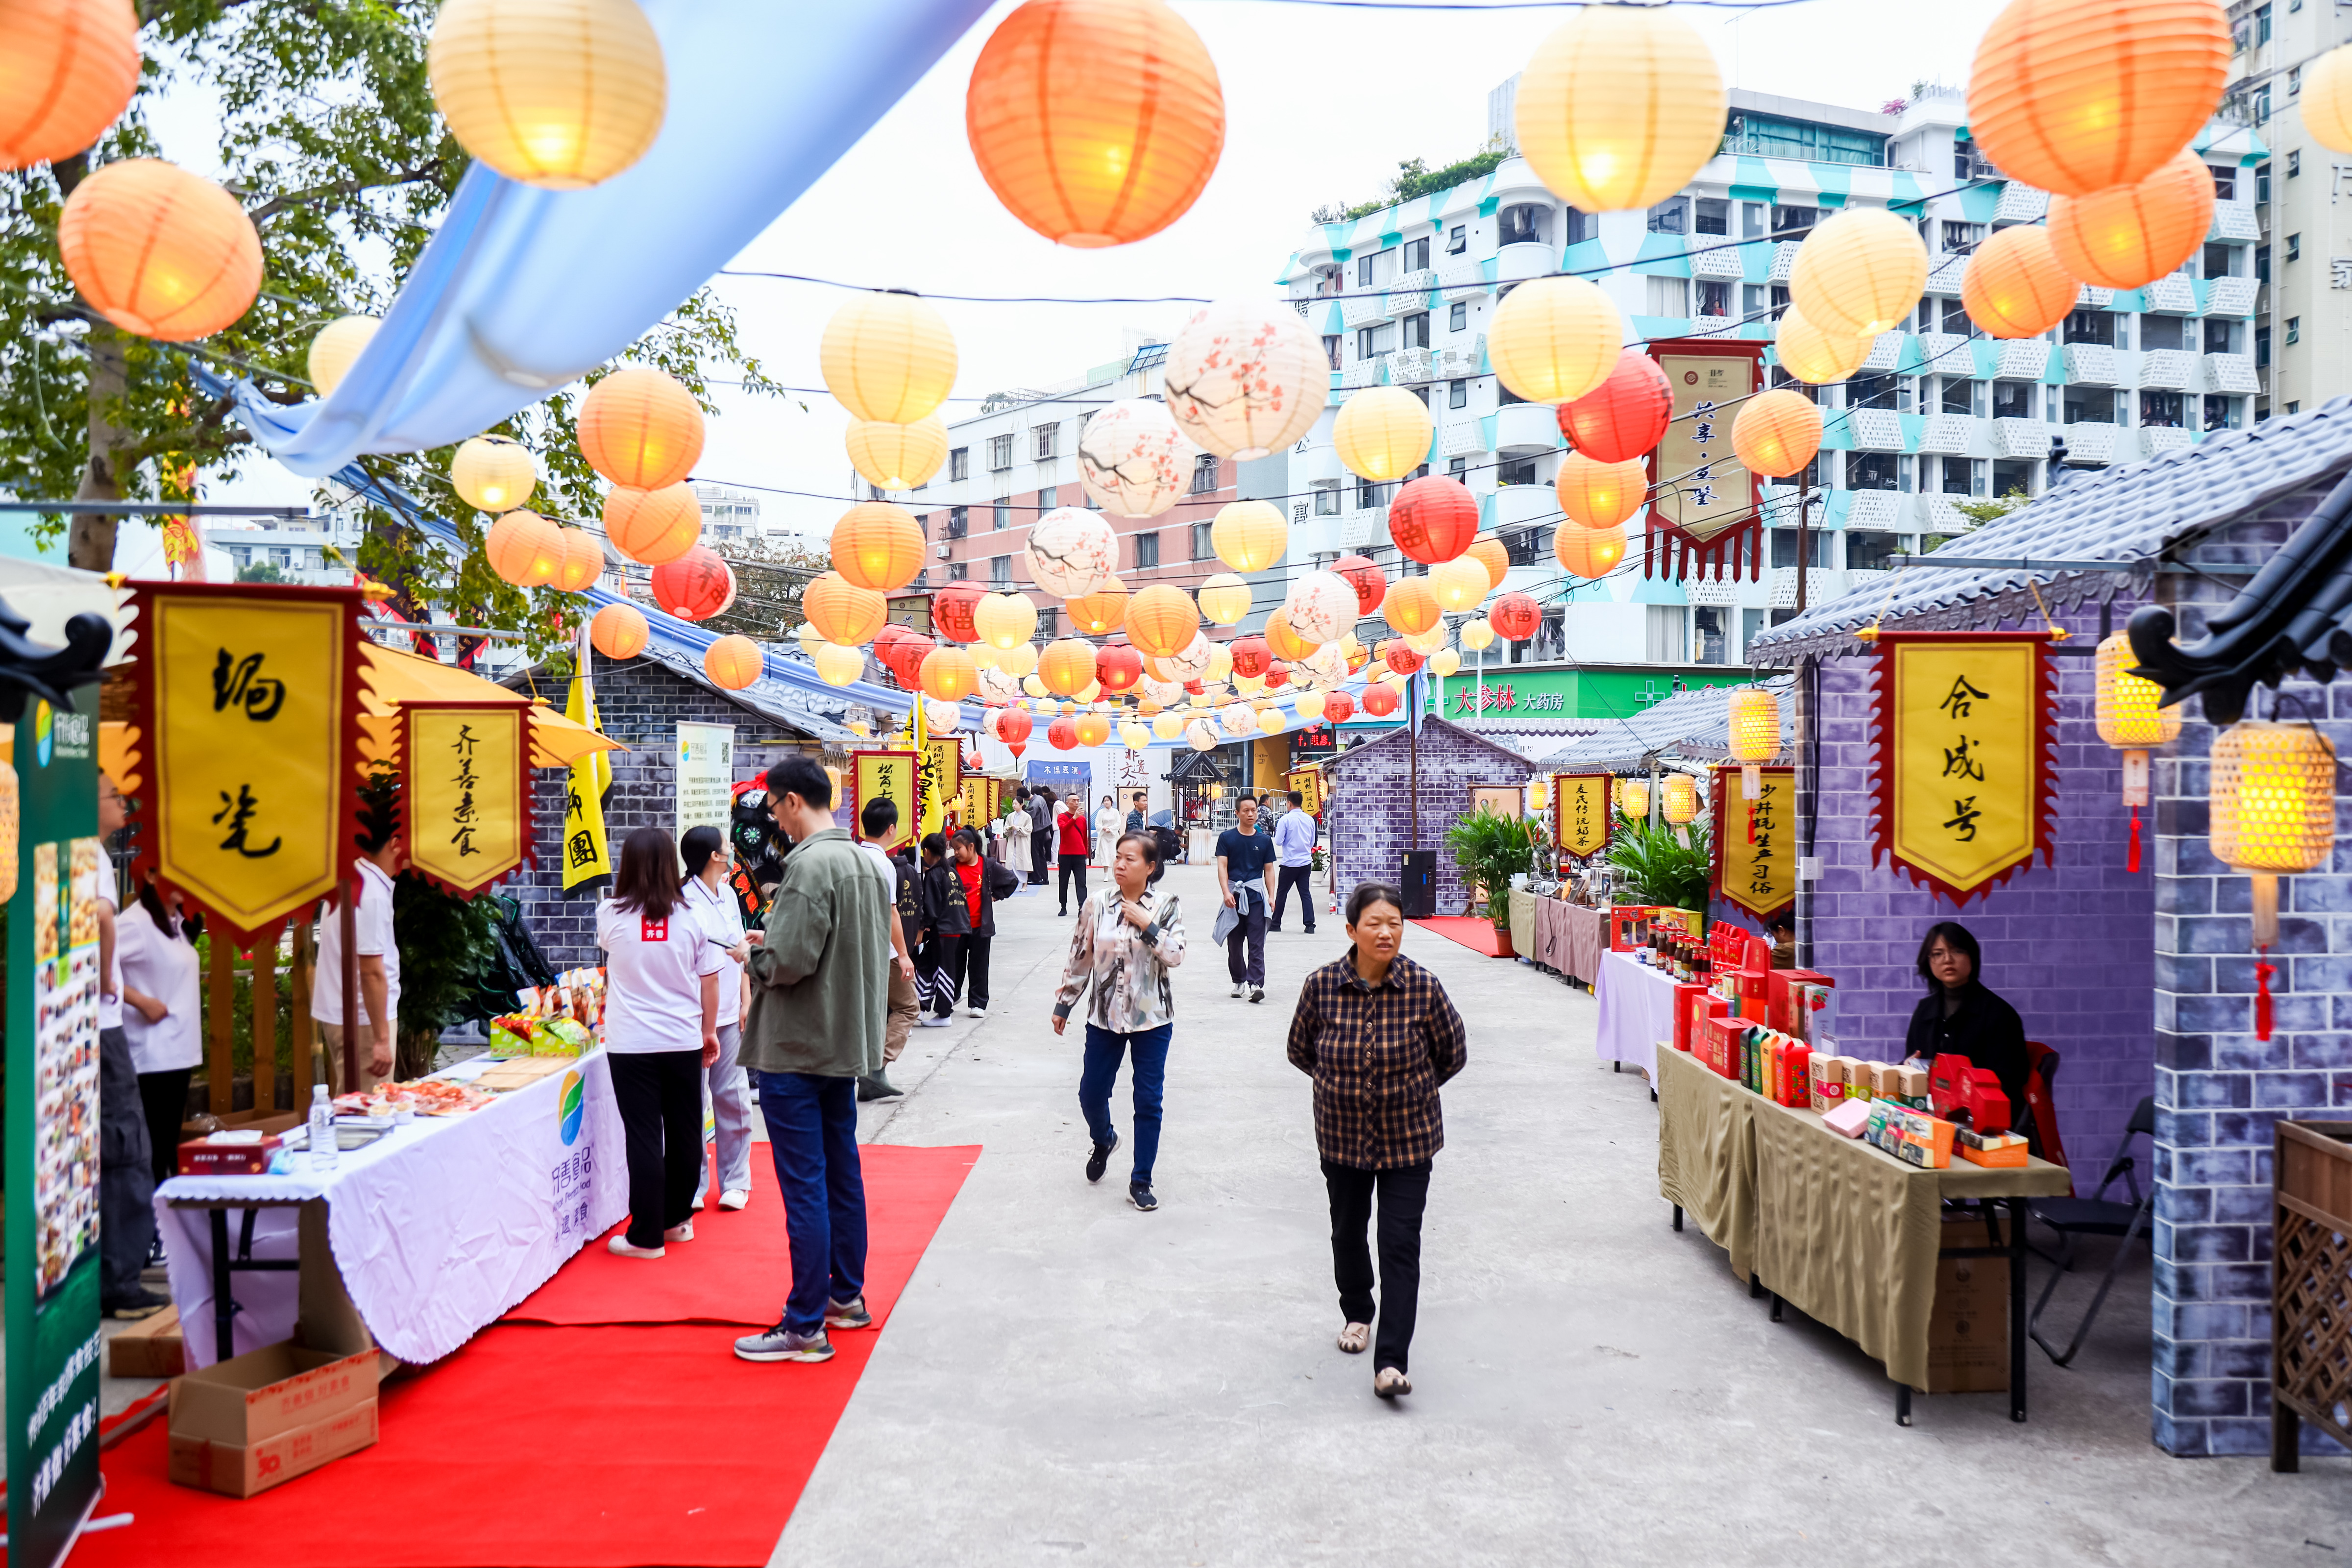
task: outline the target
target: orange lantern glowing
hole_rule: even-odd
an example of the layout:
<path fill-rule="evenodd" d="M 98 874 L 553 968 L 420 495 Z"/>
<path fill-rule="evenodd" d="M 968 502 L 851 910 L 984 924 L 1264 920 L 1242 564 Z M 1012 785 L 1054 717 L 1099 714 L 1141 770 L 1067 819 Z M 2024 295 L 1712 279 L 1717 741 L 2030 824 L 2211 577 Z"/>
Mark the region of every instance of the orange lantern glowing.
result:
<path fill-rule="evenodd" d="M 1611 299 L 1591 279 L 1552 275 L 1519 283 L 1496 309 L 1487 339 L 1488 356 L 1499 379 L 1507 389 L 1526 401 L 1556 404 L 1580 398 L 1600 387 L 1618 365 L 1625 333 L 1623 319 Z"/>
<path fill-rule="evenodd" d="M 1394 713 L 1401 704 L 1400 696 L 1393 687 L 1384 682 L 1370 681 L 1366 684 L 1362 695 L 1361 705 L 1366 713 L 1376 718 L 1385 718 Z"/>
<path fill-rule="evenodd" d="M 853 419 L 846 427 L 844 444 L 854 467 L 868 482 L 884 490 L 906 490 L 924 486 L 946 459 L 950 438 L 943 419 L 933 414 L 907 425 Z"/>
<path fill-rule="evenodd" d="M 1072 697 L 1096 679 L 1096 654 L 1092 645 L 1074 638 L 1064 638 L 1048 645 L 1041 654 L 1036 673 L 1050 692 L 1062 697 Z"/>
<path fill-rule="evenodd" d="M 2062 322 L 2073 309 L 2079 293 L 2078 280 L 2068 272 L 2054 252 L 2049 229 L 2041 226 L 2018 225 L 1998 230 L 1971 255 L 1963 280 L 1963 303 L 1971 320 L 1993 338 L 2014 339 L 2037 336 Z"/>
<path fill-rule="evenodd" d="M 907 291 L 888 290 L 862 294 L 839 306 L 828 321 L 820 342 L 820 372 L 827 388 L 856 419 L 912 425 L 936 411 L 950 395 L 958 367 L 957 347 L 944 318 L 924 300 Z"/>
<path fill-rule="evenodd" d="M 726 690 L 741 690 L 755 683 L 763 674 L 763 658 L 759 645 L 748 637 L 731 634 L 717 638 L 704 655 L 704 669 L 714 684 Z"/>
<path fill-rule="evenodd" d="M 616 603 L 600 607 L 590 622 L 591 645 L 605 657 L 617 660 L 632 659 L 643 652 L 649 640 L 649 626 L 643 614 L 633 605 Z"/>
<path fill-rule="evenodd" d="M 592 584 L 604 574 L 605 563 L 603 548 L 595 538 L 584 530 L 573 528 L 558 530 L 562 552 L 552 584 L 564 592 L 581 592 Z"/>
<path fill-rule="evenodd" d="M 1575 529 L 1598 530 L 1622 524 L 1640 510 L 1647 497 L 1648 477 L 1645 463 L 1638 458 L 1620 463 L 1601 463 L 1573 451 L 1564 454 L 1555 482 L 1555 493 L 1561 510 Z"/>
<path fill-rule="evenodd" d="M 1911 223 L 1885 209 L 1848 206 L 1820 225 L 1801 243 L 1790 277 L 1790 299 L 1806 318 L 1830 332 L 1873 338 L 1904 321 L 1918 300 L 1928 275 L 1929 260 L 1923 239 Z"/>
<path fill-rule="evenodd" d="M 1090 636 L 1101 636 L 1119 628 L 1125 623 L 1130 596 L 1120 581 L 1114 576 L 1094 592 L 1065 600 L 1073 630 Z"/>
<path fill-rule="evenodd" d="M 1489 592 L 1501 587 L 1508 573 L 1509 563 L 1507 549 L 1499 540 L 1491 535 L 1475 540 L 1465 553 L 1484 565 L 1487 572 Z"/>
<path fill-rule="evenodd" d="M 1801 472 L 1818 452 L 1823 427 L 1822 416 L 1816 404 L 1791 389 L 1782 388 L 1763 393 L 1745 400 L 1735 419 L 1732 440 L 1736 456 L 1750 471 L 1765 477 L 1786 478 Z"/>
<path fill-rule="evenodd" d="M 1318 646 L 1301 637 L 1291 625 L 1286 608 L 1278 607 L 1269 614 L 1262 635 L 1276 657 L 1288 663 L 1306 659 Z"/>
<path fill-rule="evenodd" d="M 1615 527 L 1590 529 L 1562 528 L 1555 531 L 1555 557 L 1561 567 L 1574 575 L 1592 581 L 1607 575 L 1622 561 L 1626 549 L 1626 531 L 1621 524 Z"/>
<path fill-rule="evenodd" d="M 2195 150 L 2185 149 L 2137 184 L 2096 191 L 2079 197 L 2054 196 L 2049 208 L 2049 241 L 2057 261 L 2073 276 L 2101 287 L 2136 289 L 2169 274 L 2198 251 L 2211 224 L 2215 197 L 2211 174 Z"/>
<path fill-rule="evenodd" d="M 1166 227 L 1192 206 L 1216 166 L 1224 140 L 1224 109 L 1215 65 L 1196 32 L 1159 0 L 1028 0 L 1003 21 L 981 51 L 967 91 L 967 136 L 983 178 L 1012 216 L 1048 239 L 1076 247 L 1098 247 L 1139 240 Z"/>
<path fill-rule="evenodd" d="M 832 533 L 830 553 L 834 569 L 853 584 L 888 594 L 908 585 L 924 567 L 924 536 L 919 523 L 907 509 L 888 502 L 870 501 L 853 506 L 838 520 Z"/>
<path fill-rule="evenodd" d="M 614 488 L 604 499 L 603 516 L 607 542 L 626 559 L 642 564 L 659 565 L 678 559 L 699 542 L 702 526 L 698 500 L 688 484 L 676 483 L 651 491 L 627 488 Z"/>
<path fill-rule="evenodd" d="M 1146 657 L 1168 659 L 1183 651 L 1199 633 L 1200 618 L 1197 607 L 1182 590 L 1168 584 L 1155 584 L 1146 586 L 1129 602 L 1125 620 L 1126 632 L 1133 645 Z"/>
<path fill-rule="evenodd" d="M 139 19 L 129 0 L 18 0 L 0 10 L 0 169 L 16 169 L 61 159 L 88 148 L 127 107 L 140 78 Z"/>
<path fill-rule="evenodd" d="M 1077 717 L 1074 722 L 1074 732 L 1078 745 L 1090 747 L 1101 745 L 1108 739 L 1110 726 L 1108 718 L 1101 714 L 1090 712 Z"/>
<path fill-rule="evenodd" d="M 1035 605 L 1026 595 L 1013 591 L 985 595 L 973 608 L 973 620 L 979 641 L 996 653 L 1007 653 L 1025 644 L 1037 627 L 1038 616 Z"/>
<path fill-rule="evenodd" d="M 1383 617 L 1392 628 L 1408 636 L 1426 631 L 1437 624 L 1443 613 L 1427 576 L 1408 576 L 1401 579 L 1390 588 L 1382 607 Z"/>
<path fill-rule="evenodd" d="M 1975 55 L 1969 91 L 1969 131 L 1986 158 L 2011 177 L 2054 194 L 2078 195 L 2138 182 L 2188 144 L 2220 104 L 2232 47 L 2225 10 L 2217 0 L 2012 0 L 1985 32 Z"/>
<path fill-rule="evenodd" d="M 1784 310 L 1775 331 L 1775 352 L 1781 366 L 1798 380 L 1817 385 L 1844 380 L 1862 365 L 1875 347 L 1875 338 L 1827 331 L 1792 304 Z"/>
<path fill-rule="evenodd" d="M 485 556 L 496 575 L 518 588 L 543 585 L 555 582 L 563 559 L 565 548 L 561 527 L 528 509 L 518 509 L 500 517 L 489 529 L 485 543 Z"/>
<path fill-rule="evenodd" d="M 58 222 L 58 246 L 67 272 L 85 300 L 111 323 L 130 332 L 168 342 L 205 337 L 237 321 L 253 304 L 263 277 L 263 261 L 257 231 L 234 196 L 218 184 L 156 159 L 131 159 L 104 165 L 83 178 L 67 199 Z"/>
<path fill-rule="evenodd" d="M 1466 555 L 1433 566 L 1425 577 L 1412 580 L 1425 584 L 1440 608 L 1446 613 L 1462 613 L 1473 610 L 1485 599 L 1492 585 L 1484 563 Z"/>
<path fill-rule="evenodd" d="M 925 695 L 940 702 L 957 703 L 971 696 L 978 688 L 978 668 L 968 649 L 953 643 L 938 646 L 923 657 L 919 671 L 919 685 Z"/>
<path fill-rule="evenodd" d="M 684 384 L 660 370 L 631 365 L 611 372 L 593 384 L 578 408 L 576 425 L 579 450 L 593 469 L 615 485 L 642 489 L 658 489 L 685 479 L 702 453 L 705 431 L 702 409 Z"/>
<path fill-rule="evenodd" d="M 887 601 L 882 594 L 849 583 L 838 574 L 829 572 L 814 578 L 803 592 L 803 607 L 806 619 L 826 641 L 842 646 L 855 646 L 872 640 L 887 620 Z"/>

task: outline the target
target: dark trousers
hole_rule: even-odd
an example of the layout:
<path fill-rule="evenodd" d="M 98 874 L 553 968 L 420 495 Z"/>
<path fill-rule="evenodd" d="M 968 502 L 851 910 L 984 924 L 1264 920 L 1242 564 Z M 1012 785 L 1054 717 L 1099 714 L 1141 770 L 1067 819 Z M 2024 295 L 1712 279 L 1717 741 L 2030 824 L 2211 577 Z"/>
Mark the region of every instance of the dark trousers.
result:
<path fill-rule="evenodd" d="M 926 931 L 910 953 L 916 971 L 915 983 L 919 1013 L 929 1013 L 944 1016 L 951 1004 L 953 993 L 946 973 L 947 939 L 935 931 Z"/>
<path fill-rule="evenodd" d="M 1378 1194 L 1379 1282 L 1382 1297 L 1374 1347 L 1375 1369 L 1391 1366 L 1404 1373 L 1417 1310 L 1422 1223 L 1432 1170 L 1430 1163 L 1377 1171 L 1325 1162 L 1321 1162 L 1330 1202 L 1335 1275 L 1344 1320 L 1365 1324 L 1375 1321 L 1374 1274 L 1367 1240 L 1376 1187 Z"/>
<path fill-rule="evenodd" d="M 186 1113 L 187 1094 L 194 1068 L 179 1068 L 138 1075 L 138 1085 L 151 1146 L 153 1180 L 160 1184 L 176 1173 L 176 1154 Z"/>
<path fill-rule="evenodd" d="M 1088 895 L 1087 873 L 1088 858 L 1083 853 L 1066 853 L 1059 855 L 1060 876 L 1058 892 L 1062 912 L 1066 913 L 1072 906 L 1071 889 L 1074 877 L 1076 883 L 1076 901 L 1082 905 Z"/>
<path fill-rule="evenodd" d="M 1264 952 L 1267 922 L 1265 905 L 1262 897 L 1253 897 L 1242 889 L 1236 889 L 1235 909 L 1240 920 L 1225 941 L 1230 979 L 1234 983 L 1262 987 L 1265 980 Z"/>
<path fill-rule="evenodd" d="M 1277 887 L 1274 909 L 1269 929 L 1278 932 L 1292 888 L 1296 887 L 1299 896 L 1303 929 L 1311 935 L 1315 929 L 1316 906 L 1310 879 L 1313 868 L 1311 865 L 1299 867 L 1278 867 Z"/>
<path fill-rule="evenodd" d="M 1160 1133 L 1164 1069 L 1173 1025 L 1163 1025 L 1150 1030 L 1121 1034 L 1087 1024 L 1078 1100 L 1092 1139 L 1097 1145 L 1108 1143 L 1116 1133 L 1109 1116 L 1110 1096 L 1123 1056 L 1132 1055 L 1133 1157 L 1131 1183 L 1150 1185 Z"/>
<path fill-rule="evenodd" d="M 934 1009 L 938 1016 L 950 1016 L 960 991 L 966 996 L 970 1007 L 986 1009 L 990 993 L 989 967 L 992 934 L 969 933 L 940 937 L 943 953 Z"/>
<path fill-rule="evenodd" d="M 858 1147 L 856 1079 L 790 1073 L 754 1072 L 786 1215 L 793 1278 L 783 1319 L 790 1332 L 815 1334 L 823 1325 L 828 1299 L 845 1304 L 861 1297 L 867 1249 L 866 1213 Z"/>
<path fill-rule="evenodd" d="M 1046 886 L 1049 881 L 1049 868 L 1052 862 L 1053 830 L 1050 826 L 1045 828 L 1033 828 L 1031 838 L 1032 865 L 1029 881 L 1033 886 Z"/>
<path fill-rule="evenodd" d="M 664 1231 L 687 1222 L 702 1169 L 702 1068 L 699 1049 L 655 1052 L 607 1052 L 617 1110 L 624 1125 L 630 1211 L 626 1237 L 631 1245 L 650 1248 L 664 1246 Z"/>
<path fill-rule="evenodd" d="M 152 1162 L 144 1108 L 125 1032 L 120 1026 L 100 1031 L 100 1240 L 101 1305 L 106 1306 L 134 1300 L 142 1294 L 142 1273 L 154 1236 Z"/>

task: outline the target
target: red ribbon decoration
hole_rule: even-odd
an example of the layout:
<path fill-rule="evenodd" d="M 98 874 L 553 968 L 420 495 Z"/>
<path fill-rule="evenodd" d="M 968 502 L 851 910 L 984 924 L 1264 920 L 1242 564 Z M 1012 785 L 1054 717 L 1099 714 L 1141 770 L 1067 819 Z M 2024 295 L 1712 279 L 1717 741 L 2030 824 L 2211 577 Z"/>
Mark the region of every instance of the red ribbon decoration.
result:
<path fill-rule="evenodd" d="M 2267 1042 L 2272 1038 L 2274 1020 L 2274 1005 L 2268 983 L 2276 973 L 2276 966 L 2262 960 L 2267 948 L 2257 948 L 2258 961 L 2254 967 L 2257 980 L 2257 991 L 2254 1006 L 2255 1031 L 2258 1041 Z"/>
<path fill-rule="evenodd" d="M 2136 805 L 2132 809 L 2130 823 L 2126 869 L 2127 873 L 2137 873 L 2141 868 L 2141 826 L 2138 808 Z"/>

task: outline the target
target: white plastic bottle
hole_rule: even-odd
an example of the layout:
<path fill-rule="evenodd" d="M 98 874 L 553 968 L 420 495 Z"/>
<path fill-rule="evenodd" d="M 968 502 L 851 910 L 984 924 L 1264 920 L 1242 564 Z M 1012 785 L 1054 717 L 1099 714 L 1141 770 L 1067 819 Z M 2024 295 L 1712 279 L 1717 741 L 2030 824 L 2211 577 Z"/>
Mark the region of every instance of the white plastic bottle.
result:
<path fill-rule="evenodd" d="M 309 1157 L 310 1168 L 315 1171 L 330 1171 L 335 1168 L 340 1153 L 333 1106 L 326 1085 L 314 1085 L 313 1097 L 309 1114 Z"/>

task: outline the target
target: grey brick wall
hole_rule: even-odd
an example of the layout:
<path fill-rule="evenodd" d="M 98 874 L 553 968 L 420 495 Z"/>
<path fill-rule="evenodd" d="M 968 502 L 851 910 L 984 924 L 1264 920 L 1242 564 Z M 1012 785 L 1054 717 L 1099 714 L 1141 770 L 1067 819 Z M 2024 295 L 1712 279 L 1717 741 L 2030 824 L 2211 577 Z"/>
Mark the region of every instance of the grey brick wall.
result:
<path fill-rule="evenodd" d="M 1401 874 L 1402 851 L 1413 846 L 1412 754 L 1402 735 L 1396 741 L 1340 754 L 1325 766 L 1334 799 L 1328 812 L 1336 888 L 1342 904 L 1355 884 L 1370 879 L 1394 882 Z M 1468 810 L 1472 784 L 1523 784 L 1534 771 L 1528 762 L 1442 720 L 1425 721 L 1418 750 L 1418 847 L 1437 850 L 1436 906 L 1439 914 L 1466 913 L 1468 898 L 1458 871 L 1442 841 L 1445 828 Z"/>

